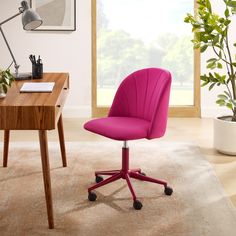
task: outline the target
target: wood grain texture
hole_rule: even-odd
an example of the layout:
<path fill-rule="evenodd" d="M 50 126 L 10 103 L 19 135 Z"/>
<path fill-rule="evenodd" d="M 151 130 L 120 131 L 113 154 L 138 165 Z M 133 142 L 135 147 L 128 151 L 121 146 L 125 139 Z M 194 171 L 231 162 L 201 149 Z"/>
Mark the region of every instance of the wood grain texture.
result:
<path fill-rule="evenodd" d="M 66 153 L 65 146 L 64 136 L 63 123 L 62 115 L 60 115 L 60 118 L 59 118 L 57 126 L 58 126 L 58 132 L 60 144 L 61 154 L 62 159 L 63 167 L 67 167 Z"/>
<path fill-rule="evenodd" d="M 96 21 L 97 15 L 97 7 L 96 0 L 92 0 L 91 5 L 92 3 L 92 10 L 91 14 L 92 18 L 92 28 L 91 26 L 92 34 L 92 76 L 92 94 L 91 92 L 92 98 L 91 96 L 92 104 L 92 117 L 96 117 L 100 115 L 101 118 L 103 115 L 103 114 L 97 106 L 97 25 Z M 108 108 L 105 109 L 108 111 Z"/>
<path fill-rule="evenodd" d="M 47 208 L 48 220 L 49 228 L 52 229 L 54 228 L 53 207 L 52 199 L 51 186 L 50 170 L 49 157 L 48 150 L 47 131 L 45 130 L 39 130 L 39 134 L 40 148 L 41 153 L 42 167 L 44 183 L 45 195 Z"/>
<path fill-rule="evenodd" d="M 5 99 L 0 99 L 0 129 L 9 130 L 19 130 L 23 129 L 28 130 L 48 130 L 55 129 L 68 92 L 69 84 L 69 73 L 45 73 L 42 79 L 34 80 L 29 81 L 32 82 L 56 82 L 52 93 L 20 93 L 20 89 L 25 81 L 15 81 L 12 86 L 9 90 Z"/>
<path fill-rule="evenodd" d="M 4 130 L 4 141 L 3 156 L 3 167 L 7 167 L 8 159 L 9 142 L 10 135 L 10 131 L 8 130 Z"/>

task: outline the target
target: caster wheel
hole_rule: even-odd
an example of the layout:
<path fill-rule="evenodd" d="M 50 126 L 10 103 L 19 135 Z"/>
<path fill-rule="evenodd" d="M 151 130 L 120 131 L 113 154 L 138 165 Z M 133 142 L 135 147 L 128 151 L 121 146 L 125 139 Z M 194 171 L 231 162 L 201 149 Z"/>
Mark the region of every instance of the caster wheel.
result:
<path fill-rule="evenodd" d="M 96 201 L 97 195 L 95 193 L 91 192 L 89 192 L 88 195 L 88 200 L 91 201 Z"/>
<path fill-rule="evenodd" d="M 95 178 L 96 183 L 98 183 L 102 181 L 103 181 L 103 177 L 101 176 L 96 176 L 96 180 Z"/>
<path fill-rule="evenodd" d="M 140 201 L 136 200 L 133 202 L 133 206 L 135 210 L 141 210 L 142 206 L 142 203 Z"/>
<path fill-rule="evenodd" d="M 164 193 L 169 196 L 172 195 L 173 191 L 173 189 L 172 188 L 167 186 L 168 187 L 165 187 Z"/>

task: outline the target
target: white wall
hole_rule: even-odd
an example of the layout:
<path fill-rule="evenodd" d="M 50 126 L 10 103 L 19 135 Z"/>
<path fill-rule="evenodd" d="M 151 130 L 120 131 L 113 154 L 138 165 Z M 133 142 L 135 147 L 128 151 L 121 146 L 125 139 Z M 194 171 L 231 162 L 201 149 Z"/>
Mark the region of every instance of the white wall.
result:
<path fill-rule="evenodd" d="M 91 0 L 76 0 L 77 4 L 77 30 L 73 32 L 27 32 L 22 29 L 21 20 L 20 16 L 9 22 L 4 25 L 3 29 L 13 50 L 18 63 L 21 65 L 20 70 L 22 72 L 31 70 L 31 64 L 28 58 L 29 54 L 40 54 L 43 59 L 44 65 L 44 71 L 52 72 L 65 71 L 70 73 L 70 93 L 64 111 L 64 116 L 71 117 L 89 117 L 91 113 Z M 224 114 L 225 110 L 218 107 L 215 103 L 216 97 L 219 90 L 208 92 L 207 88 L 202 88 L 201 93 L 201 101 L 202 117 L 211 117 L 223 112 Z M 0 0 L 0 10 L 1 8 L 0 22 L 16 13 L 20 4 L 20 0 Z M 0 66 L 5 69 L 12 60 L 0 34 Z M 201 56 L 201 70 L 203 74 L 206 71 L 205 66 L 205 61 L 211 56 L 211 52 L 207 52 Z M 214 10 L 221 12 L 222 8 L 221 1 L 212 1 Z"/>
<path fill-rule="evenodd" d="M 64 116 L 85 117 L 89 117 L 91 113 L 91 0 L 76 0 L 77 6 L 77 30 L 74 32 L 27 32 L 22 29 L 21 16 L 18 17 L 7 23 L 2 26 L 4 32 L 7 38 L 18 63 L 20 64 L 20 72 L 31 71 L 31 63 L 29 60 L 29 54 L 41 55 L 43 62 L 45 72 L 60 72 L 64 71 L 70 73 L 70 93 L 65 105 Z M 0 22 L 17 13 L 21 0 L 0 0 L 0 7 L 1 11 L 0 18 Z M 6 68 L 10 64 L 12 60 L 1 35 L 0 36 L 0 68 Z"/>

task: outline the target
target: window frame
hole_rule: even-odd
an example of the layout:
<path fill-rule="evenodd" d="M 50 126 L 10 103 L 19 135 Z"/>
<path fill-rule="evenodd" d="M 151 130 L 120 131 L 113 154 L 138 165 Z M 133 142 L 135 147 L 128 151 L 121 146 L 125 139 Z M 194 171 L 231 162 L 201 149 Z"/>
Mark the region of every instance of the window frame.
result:
<path fill-rule="evenodd" d="M 97 13 L 96 0 L 91 0 L 91 6 L 92 28 L 92 94 L 92 117 L 102 117 L 107 116 L 110 108 L 109 106 L 98 106 L 97 103 L 97 26 L 96 17 Z M 194 95 L 194 105 L 174 106 L 169 106 L 169 117 L 201 117 L 200 98 L 200 49 L 194 49 L 194 87 L 193 91 Z M 192 0 L 194 1 L 194 13 L 197 8 L 196 0 Z"/>

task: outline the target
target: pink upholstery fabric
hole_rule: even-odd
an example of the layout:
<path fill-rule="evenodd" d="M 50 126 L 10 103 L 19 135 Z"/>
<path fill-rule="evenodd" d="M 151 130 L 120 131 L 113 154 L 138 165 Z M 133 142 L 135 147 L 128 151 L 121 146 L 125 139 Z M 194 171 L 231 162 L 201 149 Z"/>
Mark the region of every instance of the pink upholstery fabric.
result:
<path fill-rule="evenodd" d="M 156 138 L 163 136 L 166 129 L 168 110 L 169 98 L 171 82 L 171 75 L 169 71 L 159 68 L 147 68 L 134 72 L 124 79 L 117 91 L 110 110 L 108 117 L 87 122 L 84 126 L 84 128 L 92 132 L 97 133 L 110 138 L 120 140 L 127 140 L 145 138 L 149 139 Z"/>
<path fill-rule="evenodd" d="M 93 132 L 115 140 L 132 140 L 137 139 L 146 138 L 150 124 L 151 123 L 147 121 L 142 119 L 127 117 L 109 117 L 105 118 L 95 119 L 91 121 L 86 123 L 84 126 L 84 128 Z"/>

